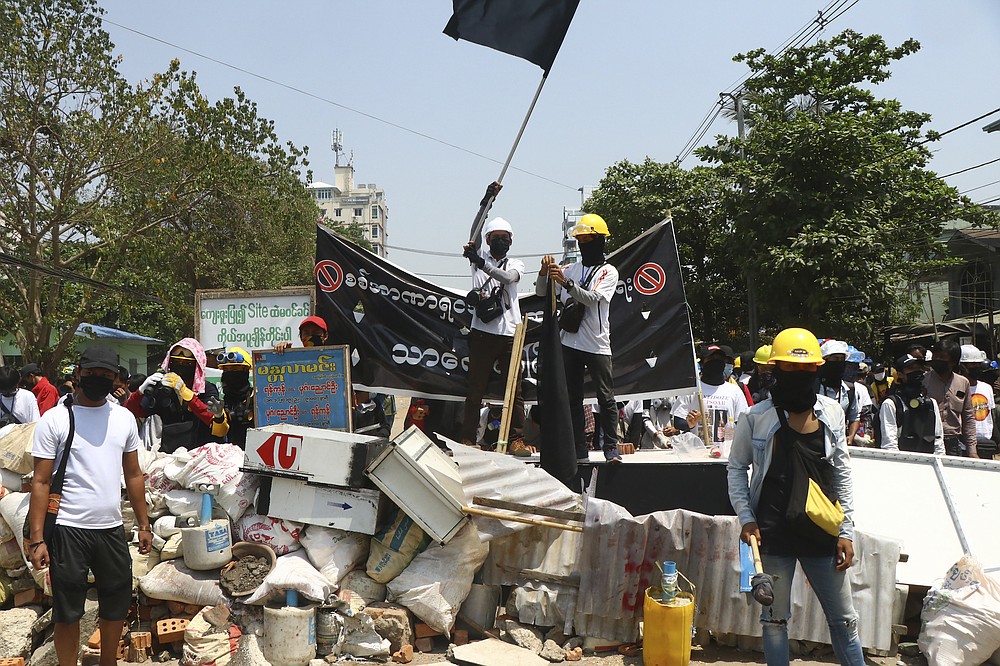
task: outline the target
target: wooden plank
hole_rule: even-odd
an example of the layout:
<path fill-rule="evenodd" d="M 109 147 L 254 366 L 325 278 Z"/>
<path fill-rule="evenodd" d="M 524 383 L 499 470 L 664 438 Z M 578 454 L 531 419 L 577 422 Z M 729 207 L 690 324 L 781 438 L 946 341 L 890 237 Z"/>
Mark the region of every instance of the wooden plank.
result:
<path fill-rule="evenodd" d="M 583 528 L 575 525 L 567 525 L 520 516 L 470 507 L 465 507 L 461 510 L 467 514 L 487 517 L 514 522 L 563 530 L 583 533 Z"/>
<path fill-rule="evenodd" d="M 524 321 L 517 324 L 513 338 L 511 358 L 508 369 L 507 382 L 502 410 L 501 425 L 497 446 L 497 453 L 507 453 L 507 448 L 514 401 L 517 387 L 520 381 L 521 360 L 526 328 Z"/>
<path fill-rule="evenodd" d="M 581 512 L 571 511 L 541 507 L 520 503 L 477 496 L 473 498 L 473 504 L 490 508 L 501 509 L 565 520 L 580 522 L 585 522 L 585 514 Z"/>

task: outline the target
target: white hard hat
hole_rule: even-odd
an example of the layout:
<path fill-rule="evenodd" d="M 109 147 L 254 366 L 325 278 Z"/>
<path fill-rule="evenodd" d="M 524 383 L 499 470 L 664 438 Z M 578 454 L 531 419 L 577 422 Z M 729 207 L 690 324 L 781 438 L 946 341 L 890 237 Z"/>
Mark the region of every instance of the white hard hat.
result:
<path fill-rule="evenodd" d="M 986 361 L 987 359 L 985 352 L 979 349 L 975 345 L 965 344 L 961 346 L 961 352 L 960 363 L 974 363 Z"/>
<path fill-rule="evenodd" d="M 513 235 L 512 227 L 506 220 L 501 217 L 496 217 L 486 223 L 483 232 L 484 237 L 494 231 L 505 231 Z"/>
<path fill-rule="evenodd" d="M 844 354 L 845 356 L 850 352 L 846 342 L 832 339 L 828 339 L 822 344 L 820 349 L 822 357 L 825 358 L 834 354 Z"/>

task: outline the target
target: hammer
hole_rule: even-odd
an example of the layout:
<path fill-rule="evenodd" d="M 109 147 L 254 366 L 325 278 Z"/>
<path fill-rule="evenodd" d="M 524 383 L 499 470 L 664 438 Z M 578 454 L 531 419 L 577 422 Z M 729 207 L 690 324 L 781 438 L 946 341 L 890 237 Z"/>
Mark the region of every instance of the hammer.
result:
<path fill-rule="evenodd" d="M 774 602 L 773 583 L 773 577 L 769 574 L 763 572 L 762 565 L 757 540 L 755 535 L 750 535 L 749 542 L 752 550 L 755 572 L 755 574 L 751 580 L 751 592 L 754 599 L 764 606 L 769 606 Z"/>

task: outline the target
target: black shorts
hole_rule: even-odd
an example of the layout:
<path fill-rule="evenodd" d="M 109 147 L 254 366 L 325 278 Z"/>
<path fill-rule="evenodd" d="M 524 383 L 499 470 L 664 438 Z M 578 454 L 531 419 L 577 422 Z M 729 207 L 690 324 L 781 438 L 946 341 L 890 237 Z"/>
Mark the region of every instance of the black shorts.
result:
<path fill-rule="evenodd" d="M 50 563 L 50 574 L 53 592 L 53 622 L 71 624 L 78 623 L 83 614 L 88 585 L 88 570 L 94 574 L 98 595 L 100 619 L 114 621 L 126 619 L 132 597 L 132 563 L 123 526 L 104 529 L 85 529 L 56 524 L 49 549 Z"/>

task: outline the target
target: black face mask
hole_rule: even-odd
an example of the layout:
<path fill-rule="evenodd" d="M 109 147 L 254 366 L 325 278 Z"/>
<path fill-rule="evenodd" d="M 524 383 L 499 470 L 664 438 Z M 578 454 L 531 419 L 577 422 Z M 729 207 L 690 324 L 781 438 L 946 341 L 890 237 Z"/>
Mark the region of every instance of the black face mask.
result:
<path fill-rule="evenodd" d="M 585 266 L 596 266 L 604 263 L 604 254 L 606 238 L 601 235 L 587 243 L 578 243 L 581 256 L 581 263 Z"/>
<path fill-rule="evenodd" d="M 242 401 L 249 393 L 251 389 L 249 378 L 249 372 L 231 371 L 224 371 L 221 377 L 224 396 L 227 402 Z"/>
<path fill-rule="evenodd" d="M 939 375 L 946 375 L 952 369 L 951 362 L 946 360 L 931 360 L 929 363 L 933 371 Z"/>
<path fill-rule="evenodd" d="M 725 359 L 712 359 L 702 363 L 701 368 L 701 378 L 704 383 L 715 386 L 723 384 L 725 380 L 723 374 L 725 367 Z"/>
<path fill-rule="evenodd" d="M 178 375 L 184 382 L 187 387 L 193 389 L 193 383 L 194 381 L 196 368 L 192 365 L 188 365 L 170 364 L 169 371 Z"/>
<path fill-rule="evenodd" d="M 313 335 L 308 338 L 308 340 L 313 347 L 324 346 L 325 342 L 324 338 L 320 335 Z"/>
<path fill-rule="evenodd" d="M 908 400 L 923 395 L 924 389 L 922 383 L 924 377 L 926 373 L 923 371 L 917 371 L 907 376 L 905 381 L 900 384 L 899 388 L 900 394 L 903 398 Z"/>
<path fill-rule="evenodd" d="M 831 387 L 839 387 L 840 383 L 843 379 L 846 366 L 846 361 L 826 361 L 819 369 L 819 374 L 821 382 L 825 385 Z"/>
<path fill-rule="evenodd" d="M 771 398 L 775 406 L 783 409 L 791 413 L 800 413 L 805 412 L 812 408 L 816 401 L 815 385 L 816 373 L 811 371 L 785 371 L 777 367 L 772 372 L 775 382 L 770 391 Z"/>
<path fill-rule="evenodd" d="M 981 374 L 980 368 L 973 368 L 965 367 L 964 372 L 965 376 L 972 382 L 978 382 Z"/>
<path fill-rule="evenodd" d="M 90 401 L 99 401 L 106 398 L 111 392 L 114 386 L 114 379 L 95 375 L 89 375 L 80 377 L 80 386 L 83 393 Z"/>
<path fill-rule="evenodd" d="M 846 365 L 842 375 L 843 380 L 849 383 L 853 383 L 857 381 L 859 373 L 859 368 L 858 363 L 854 363 L 848 362 Z"/>
<path fill-rule="evenodd" d="M 492 256 L 497 259 L 501 259 L 506 256 L 511 246 L 511 241 L 503 236 L 498 237 L 494 236 L 489 242 L 490 251 Z"/>

